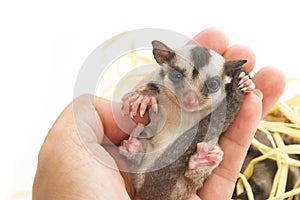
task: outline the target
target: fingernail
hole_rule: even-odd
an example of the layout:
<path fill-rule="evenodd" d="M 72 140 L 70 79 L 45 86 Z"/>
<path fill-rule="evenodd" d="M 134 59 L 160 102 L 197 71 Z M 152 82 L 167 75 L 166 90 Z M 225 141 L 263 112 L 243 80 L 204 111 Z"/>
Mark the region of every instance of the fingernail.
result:
<path fill-rule="evenodd" d="M 258 89 L 254 89 L 252 92 L 262 100 L 263 98 L 263 93 Z"/>

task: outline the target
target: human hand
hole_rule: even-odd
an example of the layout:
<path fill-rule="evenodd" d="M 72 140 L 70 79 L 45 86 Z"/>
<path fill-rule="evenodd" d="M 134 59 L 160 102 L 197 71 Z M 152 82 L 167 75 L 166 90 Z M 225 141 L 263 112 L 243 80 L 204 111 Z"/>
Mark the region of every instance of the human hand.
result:
<path fill-rule="evenodd" d="M 38 159 L 38 165 L 33 186 L 32 195 L 32 200 L 61 200 L 65 199 L 72 200 L 83 199 L 87 200 L 98 199 L 130 199 L 124 187 L 124 181 L 117 168 L 113 159 L 100 144 L 103 140 L 103 134 L 105 130 L 112 135 L 111 140 L 114 141 L 123 137 L 115 122 L 113 122 L 111 102 L 106 100 L 88 95 L 83 95 L 76 99 L 70 104 L 65 109 L 58 118 L 50 130 L 41 148 Z M 94 157 L 98 156 L 99 160 Z"/>
<path fill-rule="evenodd" d="M 113 107 L 110 101 L 103 99 L 86 95 L 78 98 L 64 110 L 50 130 L 40 151 L 37 170 L 33 187 L 33 200 L 40 199 L 129 199 L 124 186 L 124 180 L 118 171 L 114 161 L 101 145 L 104 133 L 113 143 L 118 144 L 127 137 L 126 130 L 127 128 L 129 133 L 135 125 L 128 116 L 112 115 L 113 109 L 119 109 L 120 105 L 116 103 Z M 225 153 L 224 158 L 221 164 L 208 179 L 199 193 L 202 199 L 230 199 L 233 191 L 236 179 L 241 167 L 248 148 L 261 116 L 261 110 L 264 115 L 277 100 L 283 90 L 285 85 L 284 78 L 280 72 L 273 68 L 267 67 L 259 71 L 253 78 L 257 88 L 263 92 L 264 97 L 262 102 L 256 95 L 250 93 L 246 95 L 241 109 L 235 121 L 227 131 L 220 139 L 220 145 Z M 252 70 L 255 62 L 254 54 L 247 48 L 239 45 L 228 48 L 228 39 L 224 34 L 215 29 L 207 29 L 194 38 L 199 44 L 210 48 L 221 54 L 227 59 L 237 59 L 241 58 L 249 60 L 245 66 L 248 72 Z M 147 116 L 141 120 L 137 114 L 135 122 L 147 123 Z M 196 195 L 188 199 L 200 199 Z M 110 167 L 102 162 L 110 163 Z M 122 131 L 119 126 L 121 121 L 122 125 Z"/>
<path fill-rule="evenodd" d="M 236 117 L 236 118 L 228 129 L 219 139 L 219 144 L 224 152 L 224 156 L 221 163 L 208 178 L 199 192 L 197 197 L 196 194 L 188 200 L 194 200 L 199 199 L 199 196 L 203 199 L 231 199 L 239 172 L 243 163 L 252 139 L 256 131 L 259 121 L 275 103 L 282 93 L 285 87 L 285 79 L 282 73 L 276 69 L 271 67 L 264 67 L 256 73 L 252 80 L 255 84 L 257 89 L 261 91 L 263 95 L 262 102 L 259 97 L 252 93 L 246 94 L 241 108 Z M 207 29 L 197 35 L 194 39 L 201 45 L 213 49 L 223 56 L 227 60 L 244 59 L 248 60 L 244 67 L 247 72 L 251 72 L 255 64 L 255 54 L 248 48 L 239 44 L 228 48 L 228 39 L 225 34 L 215 29 Z"/>

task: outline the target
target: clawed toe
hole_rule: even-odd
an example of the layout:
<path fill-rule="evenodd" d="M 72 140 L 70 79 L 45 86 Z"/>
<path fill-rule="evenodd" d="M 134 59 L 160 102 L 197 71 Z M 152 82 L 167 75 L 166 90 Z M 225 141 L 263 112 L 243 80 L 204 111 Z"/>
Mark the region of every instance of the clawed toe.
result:
<path fill-rule="evenodd" d="M 239 78 L 240 80 L 238 84 L 238 88 L 242 91 L 246 93 L 246 92 L 250 92 L 254 90 L 255 89 L 255 85 L 253 81 L 251 80 L 250 76 L 245 73 L 246 72 L 242 72 L 239 74 Z"/>

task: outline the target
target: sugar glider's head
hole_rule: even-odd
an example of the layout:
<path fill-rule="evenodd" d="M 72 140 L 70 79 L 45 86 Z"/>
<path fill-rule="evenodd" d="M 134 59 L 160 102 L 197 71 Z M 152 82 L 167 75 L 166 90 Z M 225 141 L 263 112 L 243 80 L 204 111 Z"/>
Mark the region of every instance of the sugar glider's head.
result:
<path fill-rule="evenodd" d="M 242 67 L 242 65 L 247 61 L 243 60 L 225 61 L 223 57 L 214 51 L 194 44 L 184 46 L 176 50 L 173 50 L 166 45 L 159 41 L 152 41 L 153 49 L 153 54 L 158 64 L 162 66 L 159 75 L 164 87 L 168 89 L 169 94 L 173 93 L 173 95 L 168 95 L 170 99 L 177 103 L 184 110 L 190 112 L 205 110 L 219 105 L 219 104 L 226 96 L 225 86 L 232 81 L 232 72 Z"/>

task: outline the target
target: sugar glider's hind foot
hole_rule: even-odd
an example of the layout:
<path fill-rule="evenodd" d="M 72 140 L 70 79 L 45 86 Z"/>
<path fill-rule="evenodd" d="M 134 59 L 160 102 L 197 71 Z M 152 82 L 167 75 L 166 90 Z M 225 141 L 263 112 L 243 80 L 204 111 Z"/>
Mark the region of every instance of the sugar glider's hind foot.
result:
<path fill-rule="evenodd" d="M 212 146 L 207 143 L 203 142 L 197 144 L 197 149 L 195 153 L 189 158 L 187 169 L 185 173 L 186 177 L 191 179 L 196 183 L 198 184 L 199 188 L 203 186 L 202 185 L 204 181 L 211 173 L 221 162 L 223 157 L 223 152 L 220 147 L 216 145 L 212 145 Z"/>
<path fill-rule="evenodd" d="M 138 124 L 137 126 L 132 132 L 127 140 L 123 140 L 119 148 L 120 148 L 121 151 L 125 151 L 125 152 L 130 154 L 137 153 L 141 152 L 143 147 L 142 148 L 142 144 L 137 138 L 144 129 L 144 128 L 143 124 Z"/>
<path fill-rule="evenodd" d="M 248 92 L 250 92 L 254 90 L 255 89 L 255 85 L 251 78 L 250 79 L 250 75 L 246 74 L 244 71 L 239 74 L 239 80 L 240 80 L 238 84 L 238 88 L 245 93 Z"/>
<path fill-rule="evenodd" d="M 208 143 L 202 142 L 197 144 L 197 149 L 195 153 L 190 158 L 188 163 L 188 167 L 190 170 L 194 170 L 201 167 L 208 166 L 215 167 L 219 165 L 222 160 L 223 154 L 223 152 L 219 146 L 215 145 L 210 146 Z"/>

